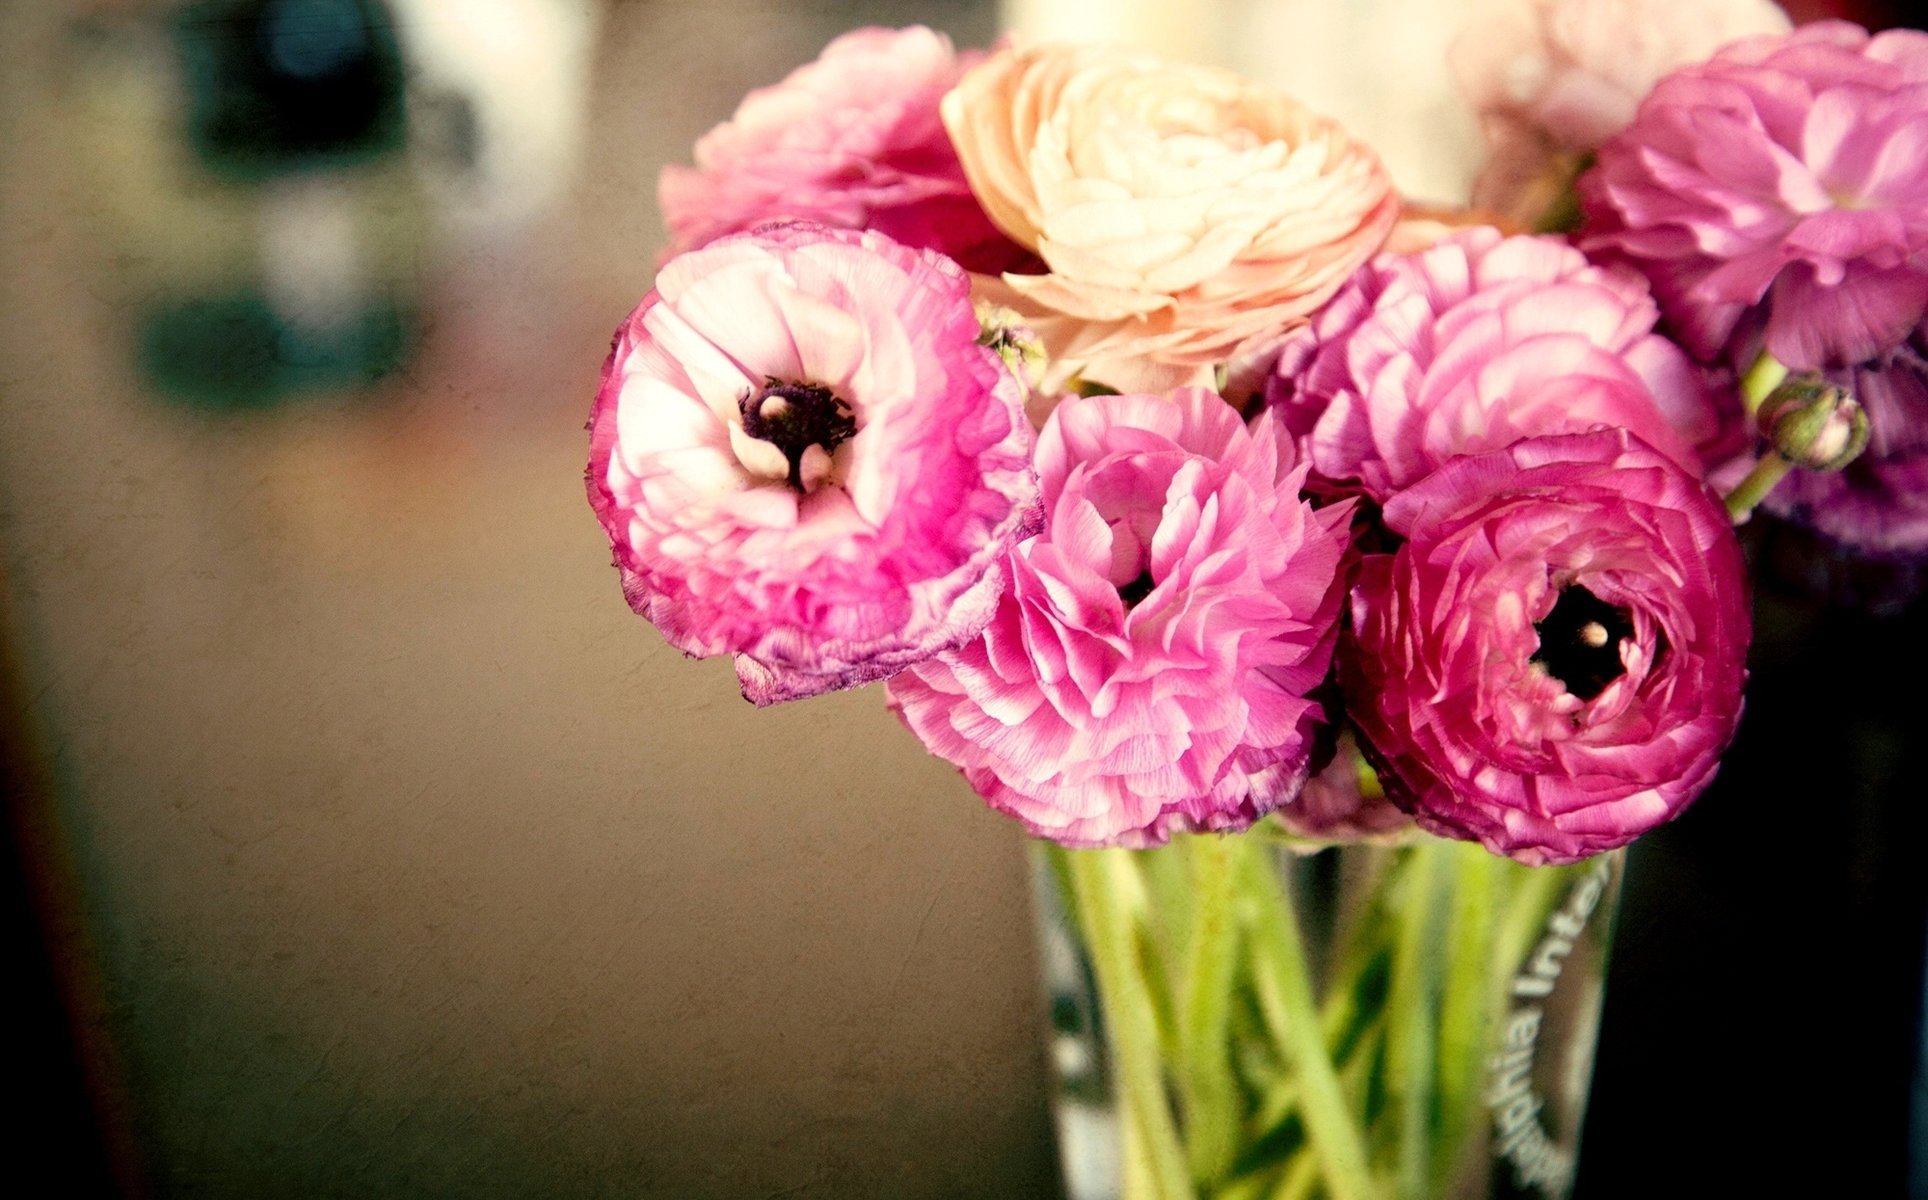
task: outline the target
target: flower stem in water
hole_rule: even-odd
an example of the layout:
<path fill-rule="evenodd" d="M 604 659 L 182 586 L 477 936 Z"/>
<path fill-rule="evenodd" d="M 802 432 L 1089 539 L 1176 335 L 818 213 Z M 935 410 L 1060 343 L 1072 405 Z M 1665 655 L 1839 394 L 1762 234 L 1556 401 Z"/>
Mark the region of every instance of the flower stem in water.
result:
<path fill-rule="evenodd" d="M 1175 1122 L 1165 1095 L 1159 1037 L 1150 986 L 1136 950 L 1130 911 L 1123 902 L 1129 893 L 1123 875 L 1135 869 L 1126 850 L 1072 851 L 1067 856 L 1077 902 L 1089 939 L 1094 970 L 1103 996 L 1118 1070 L 1126 1140 L 1135 1143 L 1148 1195 L 1156 1200 L 1191 1200 L 1194 1194 Z"/>

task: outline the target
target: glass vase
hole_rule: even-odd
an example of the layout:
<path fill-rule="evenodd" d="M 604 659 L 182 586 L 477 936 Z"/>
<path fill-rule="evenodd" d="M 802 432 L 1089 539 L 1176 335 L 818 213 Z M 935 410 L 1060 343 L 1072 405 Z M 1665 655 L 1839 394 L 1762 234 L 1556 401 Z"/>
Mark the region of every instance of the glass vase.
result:
<path fill-rule="evenodd" d="M 1563 1197 L 1572 1185 L 1623 855 L 1617 852 L 1567 867 L 1525 867 L 1471 845 L 1412 835 L 1400 845 L 1353 845 L 1308 851 L 1262 828 L 1239 836 L 1181 836 L 1159 850 L 1067 850 L 1041 842 L 1033 850 L 1061 1155 L 1069 1200 L 1438 1200 L 1482 1197 Z"/>

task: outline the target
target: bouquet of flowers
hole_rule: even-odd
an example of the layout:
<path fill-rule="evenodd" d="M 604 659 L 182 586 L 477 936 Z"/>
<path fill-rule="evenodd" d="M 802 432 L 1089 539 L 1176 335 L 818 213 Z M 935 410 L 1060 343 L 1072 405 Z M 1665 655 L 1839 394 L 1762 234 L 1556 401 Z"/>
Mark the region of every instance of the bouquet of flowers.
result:
<path fill-rule="evenodd" d="M 1928 549 L 1928 36 L 1827 22 L 1795 29 L 1765 0 L 1520 0 L 1453 53 L 1488 130 L 1489 162 L 1466 209 L 1404 205 L 1372 149 L 1303 105 L 1230 74 L 1109 46 L 1014 44 L 962 55 L 930 29 L 859 29 L 742 106 L 660 182 L 673 242 L 650 292 L 617 332 L 590 421 L 588 491 L 631 605 L 689 656 L 732 655 L 746 699 L 763 706 L 882 679 L 902 724 L 1043 843 L 1044 894 L 1074 936 L 1048 961 L 1066 1102 L 1117 1111 L 1114 1185 L 1133 1196 L 1427 1197 L 1567 1189 L 1583 1089 L 1556 1083 L 1586 1059 L 1619 847 L 1681 812 L 1710 782 L 1741 716 L 1750 628 L 1749 573 L 1735 529 L 1758 507 L 1812 529 L 1831 553 L 1918 564 Z M 1331 844 L 1366 848 L 1346 865 L 1280 867 Z M 1324 925 L 1307 908 L 1319 896 L 1344 902 Z"/>

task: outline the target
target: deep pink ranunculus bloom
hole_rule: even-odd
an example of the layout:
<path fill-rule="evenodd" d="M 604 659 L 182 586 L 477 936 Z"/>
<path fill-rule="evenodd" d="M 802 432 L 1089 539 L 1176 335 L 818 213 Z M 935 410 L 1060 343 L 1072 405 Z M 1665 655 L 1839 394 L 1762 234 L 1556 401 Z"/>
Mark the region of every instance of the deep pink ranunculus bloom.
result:
<path fill-rule="evenodd" d="M 930 751 L 955 764 L 992 806 L 1018 817 L 1034 834 L 1075 846 L 1159 844 L 1178 830 L 1238 830 L 1293 796 L 1305 778 L 1313 732 L 1324 711 L 1308 694 L 1325 679 L 1334 645 L 1350 504 L 1314 511 L 1299 496 L 1305 473 L 1276 419 L 1264 415 L 1249 429 L 1218 395 L 1197 388 L 1172 394 L 1071 398 L 1057 408 L 1041 434 L 1036 458 L 1043 502 L 1042 530 L 1017 542 L 1009 556 L 1010 587 L 982 636 L 896 675 L 888 688 L 893 708 Z"/>
<path fill-rule="evenodd" d="M 1501 448 L 1522 437 L 1583 431 L 1602 425 L 1629 429 L 1691 471 L 1702 466 L 1697 450 L 1719 453 L 1722 427 L 1701 372 L 1676 346 L 1652 331 L 1660 315 L 1643 280 L 1635 272 L 1594 267 L 1576 250 L 1554 237 L 1505 237 L 1488 226 L 1456 232 L 1417 254 L 1382 254 L 1360 270 L 1310 326 L 1288 337 L 1266 388 L 1267 401 L 1305 441 L 1314 473 L 1323 480 L 1353 486 L 1381 502 L 1456 456 Z"/>
<path fill-rule="evenodd" d="M 780 83 L 750 92 L 729 121 L 715 127 L 695 144 L 696 166 L 667 165 L 659 180 L 659 202 L 673 236 L 672 253 L 695 248 L 719 236 L 780 219 L 804 219 L 842 228 L 878 230 L 907 245 L 938 250 L 977 272 L 1017 269 L 1032 259 L 995 228 L 972 195 L 939 113 L 940 101 L 980 55 L 958 57 L 947 37 L 924 27 L 896 29 L 856 29 L 832 41 L 817 60 L 794 71 Z"/>
<path fill-rule="evenodd" d="M 652 291 L 618 330 L 592 413 L 588 496 L 612 543 L 626 596 L 675 646 L 694 656 L 734 653 L 746 697 L 762 705 L 865 682 L 974 635 L 990 617 L 1004 582 L 999 559 L 1036 502 L 1022 389 L 991 351 L 979 345 L 967 278 L 949 259 L 877 235 L 790 223 L 722 239 L 668 262 Z"/>
<path fill-rule="evenodd" d="M 1649 275 L 1664 309 L 1688 349 L 1707 362 L 1728 354 L 1745 318 L 1765 318 L 1767 349 L 1792 368 L 1847 366 L 1875 358 L 1903 341 L 1928 310 L 1928 34 L 1901 29 L 1872 36 L 1857 26 L 1837 21 L 1802 26 L 1784 36 L 1747 39 L 1665 77 L 1643 101 L 1631 126 L 1600 148 L 1597 165 L 1580 180 L 1588 251 L 1630 260 Z"/>
<path fill-rule="evenodd" d="M 1565 863 L 1619 846 L 1679 813 L 1709 783 L 1739 721 L 1750 625 L 1748 590 L 1739 548 L 1725 510 L 1705 485 L 1622 429 L 1522 440 L 1501 451 L 1455 460 L 1390 500 L 1384 520 L 1405 541 L 1395 552 L 1365 557 L 1352 596 L 1353 630 L 1342 649 L 1341 681 L 1349 710 L 1389 795 L 1432 832 L 1470 840 L 1529 864 Z"/>

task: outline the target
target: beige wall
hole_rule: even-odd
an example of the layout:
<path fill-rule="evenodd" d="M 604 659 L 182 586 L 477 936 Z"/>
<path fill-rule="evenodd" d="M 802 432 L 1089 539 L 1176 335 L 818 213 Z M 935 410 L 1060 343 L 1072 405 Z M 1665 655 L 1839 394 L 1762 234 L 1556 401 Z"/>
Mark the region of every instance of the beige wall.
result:
<path fill-rule="evenodd" d="M 758 714 L 739 700 L 726 665 L 686 662 L 626 608 L 582 490 L 583 422 L 610 331 L 647 286 L 658 240 L 653 175 L 749 86 L 775 78 L 846 24 L 926 15 L 972 41 L 989 33 L 988 5 L 844 9 L 769 3 L 623 4 L 610 10 L 594 54 L 586 169 L 550 216 L 521 232 L 448 235 L 388 265 L 430 302 L 429 342 L 404 376 L 376 391 L 256 413 L 201 415 L 146 394 L 129 364 L 129 330 L 151 267 L 110 234 L 150 198 L 101 183 L 71 125 L 80 104 L 53 4 L 0 8 L 0 530 L 22 686 L 57 781 L 50 817 L 79 883 L 63 904 L 90 936 L 96 1026 L 116 1056 L 128 1125 L 156 1194 L 217 1197 L 408 1196 L 917 1197 L 1049 1194 L 1053 1173 L 1021 839 L 890 719 L 876 688 Z"/>

